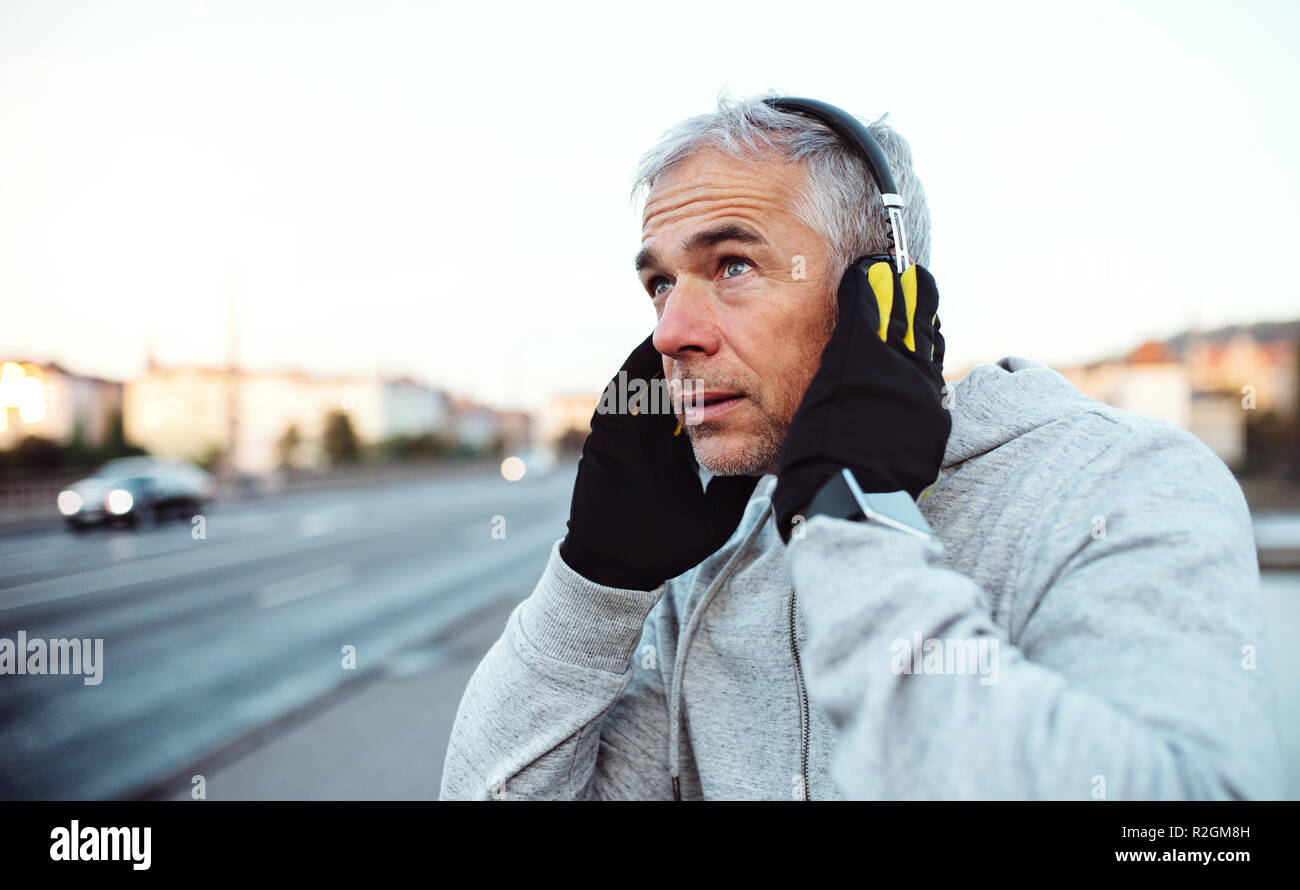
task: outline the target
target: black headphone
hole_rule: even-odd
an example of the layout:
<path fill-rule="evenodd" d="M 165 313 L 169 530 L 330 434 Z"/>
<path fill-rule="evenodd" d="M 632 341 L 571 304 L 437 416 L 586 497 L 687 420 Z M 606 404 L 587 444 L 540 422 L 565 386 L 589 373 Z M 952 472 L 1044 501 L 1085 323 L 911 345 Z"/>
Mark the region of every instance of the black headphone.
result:
<path fill-rule="evenodd" d="M 883 149 L 869 131 L 857 118 L 830 104 L 807 98 L 783 97 L 764 99 L 764 103 L 776 110 L 804 115 L 825 124 L 844 142 L 857 149 L 878 189 L 889 220 L 890 255 L 878 255 L 861 258 L 854 262 L 893 262 L 899 275 L 906 270 L 909 255 L 908 244 L 902 211 L 906 204 L 899 193 Z M 932 360 L 941 371 L 947 344 L 939 330 L 941 326 L 937 314 L 933 320 L 934 350 Z"/>
<path fill-rule="evenodd" d="M 883 150 L 867 128 L 857 118 L 838 108 L 827 103 L 807 98 L 783 97 L 765 99 L 764 103 L 776 110 L 812 117 L 828 127 L 847 144 L 857 149 L 878 189 L 888 216 L 891 255 L 882 258 L 894 262 L 899 273 L 905 272 L 909 252 L 902 210 L 906 206 L 899 193 Z"/>

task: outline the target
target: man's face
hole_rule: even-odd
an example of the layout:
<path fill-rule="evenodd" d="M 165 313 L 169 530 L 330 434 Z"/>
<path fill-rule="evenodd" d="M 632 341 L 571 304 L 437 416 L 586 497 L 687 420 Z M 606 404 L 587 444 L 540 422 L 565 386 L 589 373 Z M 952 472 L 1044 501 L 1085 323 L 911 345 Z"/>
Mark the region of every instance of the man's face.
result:
<path fill-rule="evenodd" d="M 700 464 L 716 475 L 758 475 L 775 472 L 785 432 L 815 372 L 830 331 L 834 291 L 828 273 L 826 244 L 791 213 L 796 199 L 806 187 L 803 168 L 775 160 L 741 161 L 715 150 L 701 150 L 661 177 L 649 194 L 643 217 L 643 242 L 637 263 L 642 284 L 651 296 L 658 318 L 652 343 L 663 356 L 665 379 L 696 380 L 695 399 L 703 392 L 705 407 L 682 418 Z"/>

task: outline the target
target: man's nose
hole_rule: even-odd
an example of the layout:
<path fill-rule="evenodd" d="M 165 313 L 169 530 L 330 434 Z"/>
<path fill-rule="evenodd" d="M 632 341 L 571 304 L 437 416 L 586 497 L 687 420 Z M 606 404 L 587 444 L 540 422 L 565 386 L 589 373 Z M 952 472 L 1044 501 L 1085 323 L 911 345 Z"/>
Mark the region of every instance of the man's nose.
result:
<path fill-rule="evenodd" d="M 684 276 L 678 280 L 664 304 L 664 309 L 655 329 L 652 342 L 657 351 L 666 356 L 676 358 L 683 353 L 696 352 L 711 355 L 718 350 L 720 343 L 719 329 L 713 297 L 707 287 Z"/>

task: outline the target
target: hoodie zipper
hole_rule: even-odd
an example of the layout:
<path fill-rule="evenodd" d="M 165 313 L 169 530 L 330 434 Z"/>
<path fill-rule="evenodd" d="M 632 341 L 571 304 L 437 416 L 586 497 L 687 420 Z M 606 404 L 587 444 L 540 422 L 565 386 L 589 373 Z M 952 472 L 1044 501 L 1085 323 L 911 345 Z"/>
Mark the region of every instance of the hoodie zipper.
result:
<path fill-rule="evenodd" d="M 809 707 L 796 634 L 796 591 L 791 587 L 789 602 L 789 623 L 791 650 L 793 657 L 797 687 L 800 701 L 801 739 L 801 772 L 803 800 L 811 800 L 808 776 L 809 742 Z"/>
<path fill-rule="evenodd" d="M 734 552 L 708 587 L 693 611 L 681 634 L 682 641 L 676 654 L 669 698 L 669 777 L 674 800 L 682 800 L 679 763 L 680 747 L 682 677 L 685 669 L 685 663 L 698 621 L 720 587 L 730 578 L 736 563 L 744 553 L 748 552 L 772 515 L 770 501 L 764 515 L 755 523 L 738 549 Z M 810 799 L 808 788 L 808 771 L 809 727 L 808 704 L 795 631 L 795 589 L 790 589 L 790 636 L 801 703 L 801 725 L 802 733 L 801 766 L 805 800 Z"/>

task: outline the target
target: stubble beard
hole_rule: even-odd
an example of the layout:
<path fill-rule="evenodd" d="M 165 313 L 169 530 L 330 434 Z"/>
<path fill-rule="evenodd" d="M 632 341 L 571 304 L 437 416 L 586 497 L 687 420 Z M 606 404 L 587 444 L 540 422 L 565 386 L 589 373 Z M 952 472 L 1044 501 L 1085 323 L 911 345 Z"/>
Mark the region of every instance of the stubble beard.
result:
<path fill-rule="evenodd" d="M 705 444 L 712 439 L 720 439 L 728 435 L 728 420 L 720 420 L 684 426 L 688 433 L 697 462 L 715 476 L 759 476 L 778 473 L 781 451 L 793 415 L 819 363 L 820 350 L 796 365 L 796 370 L 785 375 L 779 386 L 769 390 L 770 394 L 797 393 L 798 397 L 793 404 L 775 405 L 750 391 L 745 395 L 762 419 L 758 431 L 732 430 L 729 436 L 737 441 L 727 447 L 707 448 Z"/>
<path fill-rule="evenodd" d="M 702 455 L 702 443 L 723 434 L 720 423 L 705 423 L 687 427 L 697 462 L 715 476 L 737 476 L 741 475 L 758 476 L 778 473 L 780 453 L 789 423 L 781 423 L 770 417 L 765 417 L 766 422 L 758 434 L 743 437 L 739 444 L 714 455 Z"/>
<path fill-rule="evenodd" d="M 723 435 L 724 424 L 720 421 L 684 426 L 688 433 L 697 463 L 716 476 L 733 476 L 742 475 L 759 476 L 778 473 L 781 450 L 794 413 L 820 365 L 822 350 L 838 323 L 839 309 L 836 291 L 831 290 L 822 323 L 820 343 L 805 356 L 801 366 L 807 374 L 800 379 L 788 379 L 783 383 L 789 392 L 796 387 L 800 396 L 793 406 L 787 406 L 784 418 L 752 396 L 748 396 L 763 417 L 763 428 L 755 435 L 742 436 L 740 444 L 706 459 L 701 454 L 701 444 L 711 438 Z M 674 372 L 683 377 L 691 376 L 679 365 Z"/>

